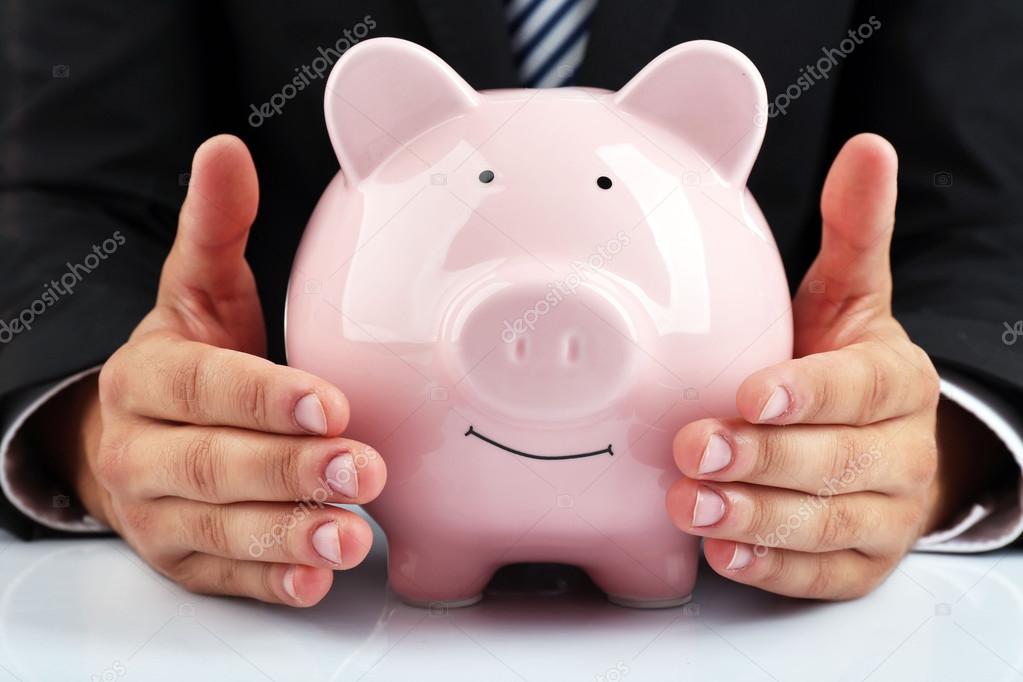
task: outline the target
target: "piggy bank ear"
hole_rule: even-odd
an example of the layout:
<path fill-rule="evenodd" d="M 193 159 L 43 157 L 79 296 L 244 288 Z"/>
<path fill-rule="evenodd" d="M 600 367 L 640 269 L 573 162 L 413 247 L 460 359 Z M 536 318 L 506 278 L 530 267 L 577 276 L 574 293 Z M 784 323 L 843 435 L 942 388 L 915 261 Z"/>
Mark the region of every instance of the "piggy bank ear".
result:
<path fill-rule="evenodd" d="M 741 186 L 745 184 L 763 140 L 767 111 L 767 96 L 763 80 L 752 62 L 737 50 L 722 43 L 701 40 L 683 43 L 662 53 L 630 80 L 615 96 L 614 101 L 621 109 L 654 123 L 675 133 L 696 149 L 704 159 L 726 182 Z"/>
<path fill-rule="evenodd" d="M 389 38 L 378 38 L 364 41 L 347 51 L 334 67 L 327 81 L 325 96 L 325 117 L 329 136 L 346 178 L 353 182 L 366 177 L 383 160 L 423 132 L 443 122 L 466 113 L 478 104 L 478 94 L 445 63 L 433 53 L 411 42 Z"/>

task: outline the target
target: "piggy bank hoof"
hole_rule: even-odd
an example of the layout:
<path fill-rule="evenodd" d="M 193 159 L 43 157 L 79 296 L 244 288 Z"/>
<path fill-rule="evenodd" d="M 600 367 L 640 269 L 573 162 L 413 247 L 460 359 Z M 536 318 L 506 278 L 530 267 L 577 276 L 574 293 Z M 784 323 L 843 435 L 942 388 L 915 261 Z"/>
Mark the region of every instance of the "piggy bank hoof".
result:
<path fill-rule="evenodd" d="M 425 600 L 415 598 L 398 593 L 396 593 L 403 603 L 414 607 L 428 609 L 435 612 L 450 609 L 461 608 L 474 605 L 482 599 L 482 592 L 466 598 L 443 600 Z"/>
<path fill-rule="evenodd" d="M 678 607 L 690 602 L 692 598 L 692 593 L 681 597 L 657 598 L 639 598 L 620 595 L 607 594 L 608 601 L 619 606 L 638 609 L 660 609 Z"/>

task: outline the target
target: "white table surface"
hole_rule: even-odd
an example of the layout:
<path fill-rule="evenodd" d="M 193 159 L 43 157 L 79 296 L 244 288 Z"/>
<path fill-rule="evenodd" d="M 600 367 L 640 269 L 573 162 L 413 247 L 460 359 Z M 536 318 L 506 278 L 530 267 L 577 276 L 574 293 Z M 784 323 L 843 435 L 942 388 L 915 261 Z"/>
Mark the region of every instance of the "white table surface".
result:
<path fill-rule="evenodd" d="M 476 607 L 437 613 L 405 606 L 386 591 L 383 541 L 360 568 L 337 576 L 332 592 L 317 608 L 296 610 L 239 600 L 201 597 L 186 592 L 149 570 L 123 543 L 109 538 L 24 543 L 0 534 L 0 680 L 36 680 L 470 680 L 477 682 L 560 680 L 608 681 L 678 680 L 1023 680 L 1023 551 L 1016 549 L 975 556 L 911 555 L 875 593 L 857 602 L 823 604 L 775 597 L 719 578 L 705 567 L 689 607 L 657 611 L 630 610 L 607 604 L 600 596 L 578 586 L 559 596 L 516 594 L 489 595 Z"/>

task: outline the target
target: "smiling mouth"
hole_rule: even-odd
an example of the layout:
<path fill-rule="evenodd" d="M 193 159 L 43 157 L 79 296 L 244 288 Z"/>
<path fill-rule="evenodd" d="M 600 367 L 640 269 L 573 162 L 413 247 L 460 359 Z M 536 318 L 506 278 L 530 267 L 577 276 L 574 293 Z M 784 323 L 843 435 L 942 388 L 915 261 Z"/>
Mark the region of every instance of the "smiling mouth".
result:
<path fill-rule="evenodd" d="M 508 447 L 474 430 L 473 426 L 470 425 L 469 429 L 464 433 L 465 437 L 474 436 L 496 447 L 516 455 L 528 458 L 542 460 L 564 460 L 582 458 L 602 455 L 606 454 L 610 456 L 614 455 L 611 443 L 606 448 L 596 451 L 566 455 L 539 455 L 528 453 Z"/>

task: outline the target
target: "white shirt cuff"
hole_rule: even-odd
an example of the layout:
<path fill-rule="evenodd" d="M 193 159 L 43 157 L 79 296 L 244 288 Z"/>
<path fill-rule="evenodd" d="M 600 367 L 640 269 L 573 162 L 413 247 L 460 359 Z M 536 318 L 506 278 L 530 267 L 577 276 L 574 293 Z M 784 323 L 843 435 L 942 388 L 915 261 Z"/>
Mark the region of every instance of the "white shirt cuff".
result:
<path fill-rule="evenodd" d="M 37 458 L 45 453 L 28 453 L 24 443 L 17 436 L 24 423 L 46 402 L 62 390 L 84 377 L 99 371 L 99 366 L 78 373 L 25 395 L 22 405 L 13 406 L 11 415 L 0 439 L 0 488 L 15 508 L 37 523 L 52 529 L 70 532 L 101 532 L 109 530 L 106 526 L 87 514 L 66 491 L 60 490 L 39 465 Z"/>
<path fill-rule="evenodd" d="M 977 501 L 971 508 L 965 511 L 951 527 L 934 532 L 919 539 L 913 549 L 920 551 L 970 553 L 987 551 L 1005 547 L 1023 534 L 1023 477 L 1020 477 L 1010 494 L 995 498 Z M 1019 466 L 1023 470 L 1023 422 L 1018 411 L 994 392 L 968 377 L 955 372 L 941 370 L 941 393 L 975 416 L 999 438 Z"/>

